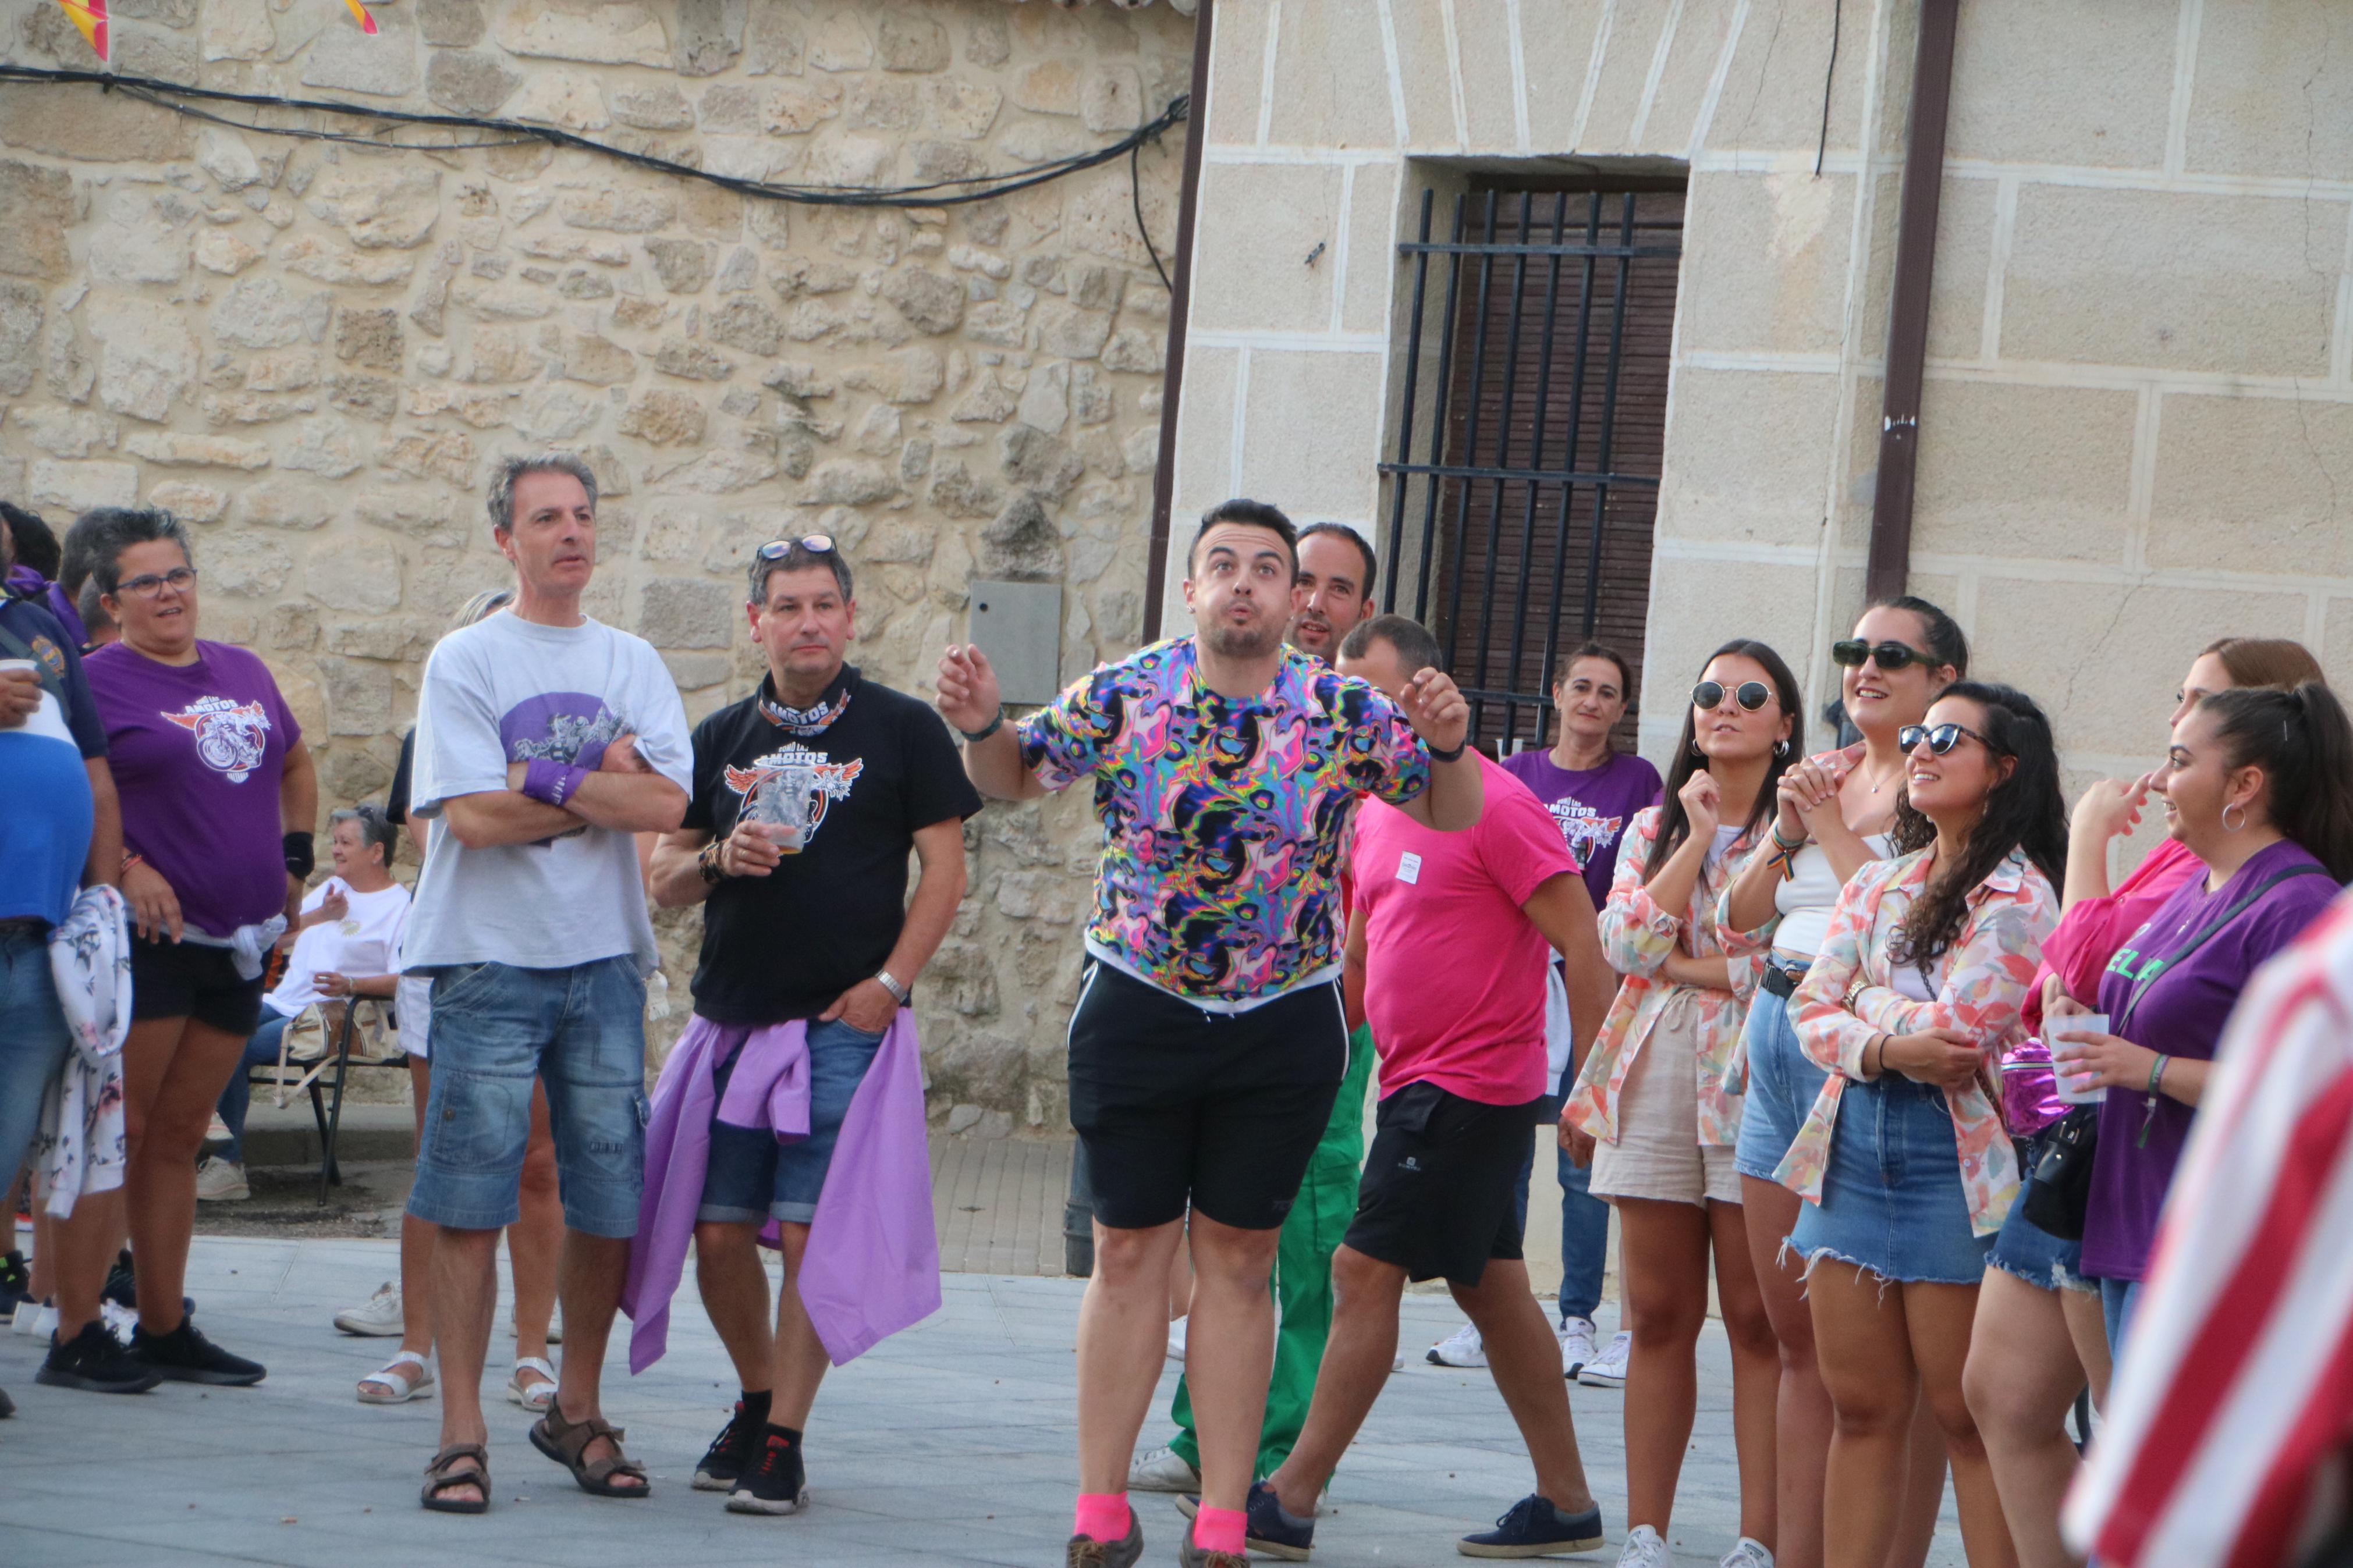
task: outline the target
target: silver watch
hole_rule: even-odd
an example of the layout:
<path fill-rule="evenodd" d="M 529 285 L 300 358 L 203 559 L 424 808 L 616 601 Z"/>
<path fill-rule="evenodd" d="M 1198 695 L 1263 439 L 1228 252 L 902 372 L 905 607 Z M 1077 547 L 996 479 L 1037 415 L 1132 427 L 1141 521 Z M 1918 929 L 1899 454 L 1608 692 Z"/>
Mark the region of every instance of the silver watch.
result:
<path fill-rule="evenodd" d="M 878 973 L 874 977 L 877 983 L 892 994 L 900 1005 L 904 1006 L 910 999 L 911 990 L 897 980 L 886 970 Z"/>

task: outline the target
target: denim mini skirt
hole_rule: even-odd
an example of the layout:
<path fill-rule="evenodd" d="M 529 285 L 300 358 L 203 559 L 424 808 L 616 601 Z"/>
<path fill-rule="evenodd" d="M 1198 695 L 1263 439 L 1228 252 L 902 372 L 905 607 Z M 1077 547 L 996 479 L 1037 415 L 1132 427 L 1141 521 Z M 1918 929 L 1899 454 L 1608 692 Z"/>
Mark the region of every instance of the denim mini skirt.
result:
<path fill-rule="evenodd" d="M 1740 1175 L 1771 1182 L 1818 1098 L 1827 1073 L 1802 1052 L 1795 1028 L 1790 1000 L 1761 990 L 1755 996 L 1745 1021 L 1742 1046 L 1748 1076 L 1734 1164 Z"/>
<path fill-rule="evenodd" d="M 1978 1284 L 1993 1238 L 1973 1236 L 1949 1110 L 1939 1089 L 1889 1073 L 1874 1082 L 1848 1082 L 1838 1110 L 1820 1204 L 1804 1205 L 1788 1244 L 1813 1263 L 1826 1257 L 1852 1263 L 1886 1280 L 1909 1283 Z"/>

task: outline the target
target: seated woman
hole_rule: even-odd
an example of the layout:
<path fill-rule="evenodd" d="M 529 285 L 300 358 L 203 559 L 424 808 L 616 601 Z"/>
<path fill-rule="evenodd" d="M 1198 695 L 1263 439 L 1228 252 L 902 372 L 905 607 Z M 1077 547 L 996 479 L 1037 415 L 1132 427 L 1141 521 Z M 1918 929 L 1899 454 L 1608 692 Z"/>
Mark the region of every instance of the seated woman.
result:
<path fill-rule="evenodd" d="M 284 979 L 264 997 L 264 1020 L 248 1040 L 241 1063 L 220 1095 L 216 1111 L 227 1132 L 227 1144 L 198 1167 L 195 1196 L 201 1201 L 242 1201 L 251 1196 L 243 1162 L 242 1140 L 250 1103 L 249 1068 L 279 1060 L 284 1029 L 314 1003 L 346 1005 L 355 996 L 388 999 L 395 994 L 392 966 L 409 907 L 410 893 L 388 874 L 397 832 L 379 806 L 370 804 L 334 812 L 330 819 L 333 874 L 306 896 Z"/>

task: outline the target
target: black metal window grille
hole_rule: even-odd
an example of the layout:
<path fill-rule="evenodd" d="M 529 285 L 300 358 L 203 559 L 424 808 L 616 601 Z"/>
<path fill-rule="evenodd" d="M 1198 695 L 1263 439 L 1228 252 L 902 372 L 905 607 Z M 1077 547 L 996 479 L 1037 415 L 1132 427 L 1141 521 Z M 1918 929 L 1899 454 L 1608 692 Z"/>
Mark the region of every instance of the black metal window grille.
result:
<path fill-rule="evenodd" d="M 1680 188 L 1631 190 L 1480 189 L 1455 196 L 1451 239 L 1432 239 L 1436 192 L 1424 192 L 1417 238 L 1398 246 L 1411 277 L 1409 353 L 1394 460 L 1378 465 L 1390 488 L 1383 605 L 1429 624 L 1451 654 L 1453 674 L 1472 701 L 1473 738 L 1502 752 L 1553 742 L 1550 675 L 1561 653 L 1590 638 L 1609 643 L 1630 658 L 1640 687 L 1684 197 Z M 1423 390 L 1432 268 L 1443 273 L 1435 360 Z M 1619 741 L 1630 750 L 1635 728 L 1630 708 Z"/>

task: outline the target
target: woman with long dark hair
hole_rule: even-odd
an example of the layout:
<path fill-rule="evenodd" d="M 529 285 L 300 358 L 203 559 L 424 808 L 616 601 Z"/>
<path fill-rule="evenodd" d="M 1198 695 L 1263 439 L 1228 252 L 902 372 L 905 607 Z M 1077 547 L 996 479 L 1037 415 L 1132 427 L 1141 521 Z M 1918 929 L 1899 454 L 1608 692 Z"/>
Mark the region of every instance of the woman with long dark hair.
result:
<path fill-rule="evenodd" d="M 2003 1047 L 2018 1035 L 2041 941 L 2055 922 L 2067 832 L 2051 726 L 2032 700 L 2008 686 L 1961 681 L 1945 689 L 1921 724 L 1905 730 L 1906 777 L 1894 833 L 1899 858 L 1866 866 L 1844 887 L 1821 948 L 1796 994 L 1799 1044 L 1830 1075 L 1776 1176 L 1808 1199 L 1789 1241 L 1806 1258 L 1816 1343 L 1839 1347 L 1820 1363 L 1835 1416 L 1824 1494 L 1825 1562 L 1831 1568 L 1880 1568 L 1894 1533 L 1914 1405 L 1924 1393 L 1945 1432 L 1968 1559 L 1981 1567 L 2011 1560 L 2008 1534 L 1986 1457 L 1962 1394 L 1962 1374 L 1986 1254 L 2018 1189 L 2017 1162 L 1988 1085 Z"/>
<path fill-rule="evenodd" d="M 1760 963 L 1726 957 L 1717 924 L 1721 891 L 1767 839 L 1781 773 L 1802 754 L 1803 716 L 1798 684 L 1784 660 L 1763 642 L 1736 638 L 1710 656 L 1694 688 L 1661 804 L 1639 813 L 1629 830 L 1599 927 L 1605 953 L 1626 978 L 1581 1070 L 1562 1118 L 1573 1159 L 1592 1155 L 1591 1193 L 1617 1205 L 1623 1237 L 1624 1295 L 1633 1319 L 1625 1404 L 1630 1531 L 1620 1568 L 1662 1568 L 1671 1561 L 1664 1539 L 1696 1408 L 1696 1341 L 1707 1313 L 1711 1258 L 1735 1369 L 1735 1440 L 1740 1466 L 1741 1539 L 1723 1560 L 1727 1568 L 1769 1568 L 1774 1529 L 1774 1403 L 1778 1373 L 1771 1330 L 1750 1263 L 1733 1158 L 1741 1116 L 1739 1092 L 1726 1086 Z"/>

